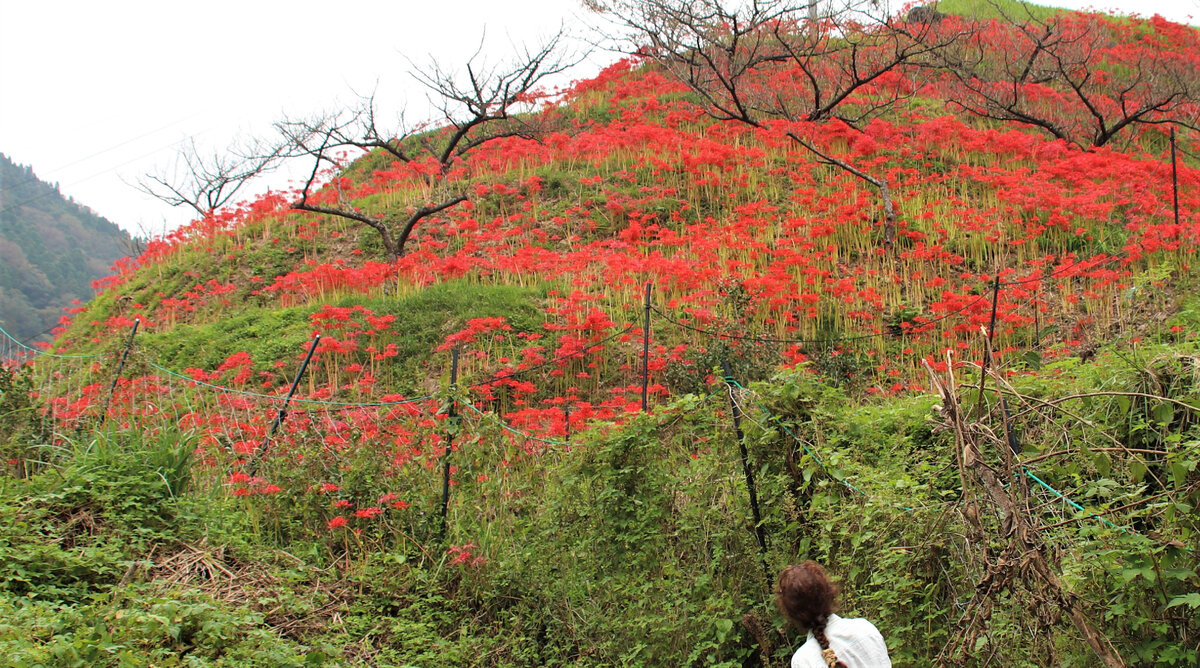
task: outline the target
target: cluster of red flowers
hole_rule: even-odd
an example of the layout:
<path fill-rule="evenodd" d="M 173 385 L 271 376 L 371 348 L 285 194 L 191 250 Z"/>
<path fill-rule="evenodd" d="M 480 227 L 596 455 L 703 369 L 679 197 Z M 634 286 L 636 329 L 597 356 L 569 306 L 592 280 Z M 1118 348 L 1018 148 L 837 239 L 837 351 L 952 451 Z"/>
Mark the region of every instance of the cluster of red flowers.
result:
<path fill-rule="evenodd" d="M 467 543 L 462 545 L 450 545 L 447 550 L 447 554 L 450 558 L 449 563 L 452 565 L 462 565 L 477 568 L 485 564 L 486 560 L 485 556 L 473 554 L 477 547 L 474 543 Z"/>
<path fill-rule="evenodd" d="M 651 372 L 650 394 L 667 394 L 669 370 L 693 368 L 717 347 L 760 338 L 786 366 L 856 354 L 869 360 L 857 370 L 869 392 L 884 394 L 916 390 L 922 360 L 938 368 L 979 354 L 979 328 L 994 321 L 999 356 L 1027 348 L 1049 324 L 1067 346 L 1084 342 L 1091 328 L 1113 320 L 1135 273 L 1166 256 L 1186 271 L 1200 239 L 1200 172 L 1179 166 L 1181 220 L 1172 218 L 1170 167 L 1166 154 L 1102 146 L 1086 151 L 1028 128 L 997 125 L 915 107 L 854 127 L 839 122 L 766 122 L 760 127 L 716 123 L 680 96 L 683 86 L 625 60 L 570 92 L 572 130 L 534 140 L 515 136 L 481 146 L 451 177 L 471 199 L 421 223 L 405 256 L 393 263 L 368 259 L 358 243 L 374 232 L 345 221 L 288 211 L 295 193 L 276 192 L 200 220 L 150 244 L 138 259 L 121 262 L 97 290 L 126 290 L 139 271 L 184 275 L 189 289 L 170 295 L 144 288 L 107 318 L 76 323 L 69 333 L 97 341 L 128 332 L 135 317 L 157 332 L 207 320 L 240 301 L 304 310 L 320 342 L 309 381 L 276 435 L 269 428 L 297 360 L 255 360 L 239 351 L 212 369 L 187 368 L 188 379 L 228 388 L 199 405 L 184 406 L 172 381 L 149 375 L 118 382 L 109 411 L 122 425 L 167 414 L 202 432 L 202 460 L 214 466 L 247 459 L 271 436 L 270 454 L 300 462 L 371 448 L 394 476 L 410 465 L 428 470 L 451 448 L 444 408 L 433 399 L 407 402 L 379 384 L 382 366 L 400 355 L 396 316 L 352 303 L 354 297 L 460 279 L 476 284 L 535 286 L 545 295 L 540 323 L 516 326 L 516 317 L 471 317 L 429 352 L 462 351 L 464 399 L 504 419 L 530 454 L 596 420 L 617 420 L 640 409 L 642 363 Z M 391 163 L 365 174 L 336 176 L 341 198 L 382 198 L 410 187 L 430 165 Z M 879 196 L 861 178 L 812 158 L 789 134 L 889 181 L 898 214 L 893 247 L 884 245 Z M 368 506 L 340 497 L 330 507 L 330 529 L 377 521 L 407 504 L 388 491 Z M 72 423 L 99 409 L 107 385 L 98 380 L 50 401 L 56 419 Z M 236 279 L 237 257 L 282 252 L 273 274 Z M 265 479 L 237 475 L 228 482 L 238 496 L 272 496 L 282 491 Z M 649 283 L 655 308 L 666 310 L 679 325 L 656 316 L 649 333 L 642 330 L 644 288 Z M 917 84 L 896 71 L 875 85 L 917 91 Z M 1160 129 L 1129 133 L 1150 146 L 1163 144 Z M 468 545 L 452 548 L 452 562 L 476 564 Z M 950 96 L 951 81 L 933 81 L 921 93 Z M 643 335 L 649 338 L 649 358 L 642 360 Z M 328 482 L 317 493 L 338 491 Z"/>

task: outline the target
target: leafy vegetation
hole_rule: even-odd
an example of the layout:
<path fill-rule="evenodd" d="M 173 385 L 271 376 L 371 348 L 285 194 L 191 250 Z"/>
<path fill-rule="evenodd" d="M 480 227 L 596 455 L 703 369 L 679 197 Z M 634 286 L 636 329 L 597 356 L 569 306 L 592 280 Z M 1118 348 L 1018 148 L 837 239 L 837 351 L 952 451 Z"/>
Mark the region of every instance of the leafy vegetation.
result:
<path fill-rule="evenodd" d="M 296 213 L 284 192 L 211 214 L 161 240 L 119 271 L 35 363 L 0 371 L 0 444 L 9 468 L 0 488 L 0 646 L 20 663 L 136 665 L 783 665 L 801 640 L 773 608 L 773 576 L 785 565 L 809 558 L 824 562 L 844 585 L 843 614 L 870 618 L 883 632 L 896 665 L 1196 665 L 1200 476 L 1199 303 L 1193 296 L 1200 174 L 1186 154 L 1178 163 L 1180 218 L 1175 221 L 1167 139 L 1155 123 L 1123 130 L 1127 144 L 1082 150 L 1033 126 L 1013 126 L 943 105 L 953 87 L 899 68 L 877 86 L 911 93 L 911 103 L 880 106 L 870 121 L 714 123 L 699 93 L 654 64 L 623 61 L 566 95 L 560 135 L 495 138 L 440 176 L 468 198 L 421 221 L 403 258 L 380 263 L 378 235 L 343 218 Z M 375 151 L 313 196 L 396 216 L 408 211 L 418 167 Z M 879 188 L 845 169 L 847 164 L 890 186 L 895 228 L 880 225 Z"/>
<path fill-rule="evenodd" d="M 726 395 L 687 396 L 614 430 L 593 432 L 570 449 L 549 448 L 523 460 L 490 421 L 462 425 L 464 443 L 453 455 L 464 473 L 454 491 L 444 540 L 439 539 L 438 489 L 419 478 L 387 479 L 370 453 L 347 454 L 337 484 L 315 485 L 303 507 L 280 506 L 276 495 L 228 496 L 224 486 L 199 485 L 186 434 L 166 434 L 147 442 L 131 432 L 96 433 L 95 440 L 55 454 L 40 474 L 5 481 L 3 584 L 9 631 L 0 635 L 12 655 L 119 663 L 138 651 L 162 658 L 186 654 L 197 665 L 358 663 L 416 665 L 445 661 L 499 665 L 658 663 L 681 659 L 713 666 L 784 660 L 799 639 L 785 634 L 769 595 L 771 574 L 800 555 L 837 565 L 846 594 L 844 613 L 868 616 L 884 629 L 896 663 L 915 666 L 938 660 L 978 576 L 968 520 L 954 510 L 960 494 L 951 440 L 928 396 L 860 402 L 802 372 L 785 374 L 740 394 L 768 549 L 759 553 L 731 421 L 720 409 Z M 1042 489 L 1031 512 L 1047 525 L 1067 521 L 1045 535 L 1062 553 L 1064 579 L 1089 605 L 1123 655 L 1150 664 L 1188 665 L 1195 651 L 1162 639 L 1194 634 L 1196 573 L 1194 494 L 1200 438 L 1195 419 L 1173 414 L 1189 426 L 1161 430 L 1171 443 L 1155 472 L 1162 484 L 1185 495 L 1159 498 L 1134 510 L 1092 516 L 1127 504 L 1149 479 L 1134 457 L 1095 446 L 1088 458 L 1061 457 L 1030 466 L 1041 479 L 1069 491 L 1086 509 L 1074 512 Z M 1018 590 L 999 602 L 974 652 L 989 652 L 1010 665 L 1039 665 L 1048 654 L 1067 666 L 1091 661 L 1070 630 L 1024 612 L 1034 592 Z M 1094 377 L 1107 377 L 1106 392 L 1136 391 L 1143 374 L 1122 351 L 1085 367 L 1066 359 L 1052 381 L 1030 375 L 1013 385 L 1024 395 L 1055 397 L 1096 388 Z M 1071 441 L 1086 444 L 1153 419 L 1115 395 L 1075 409 Z M 1030 419 L 1022 432 L 1027 460 L 1056 452 L 1059 426 Z M 1163 378 L 1167 361 L 1196 350 L 1155 345 L 1134 352 Z M 269 473 L 283 484 L 317 480 L 318 470 L 295 469 L 274 459 Z M 323 591 L 313 578 L 336 571 L 339 590 Z M 380 498 L 383 489 L 403 490 L 404 504 Z M 352 512 L 372 507 L 383 509 L 365 520 Z M 230 572 L 256 574 L 245 582 L 227 579 Z M 341 622 L 329 624 L 330 604 Z"/>

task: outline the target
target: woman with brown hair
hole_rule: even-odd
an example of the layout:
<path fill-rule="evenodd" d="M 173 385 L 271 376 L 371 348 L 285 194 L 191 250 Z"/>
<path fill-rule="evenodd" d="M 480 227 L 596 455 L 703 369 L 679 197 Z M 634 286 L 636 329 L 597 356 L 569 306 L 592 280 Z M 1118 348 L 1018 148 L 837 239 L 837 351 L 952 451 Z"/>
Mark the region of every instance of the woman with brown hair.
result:
<path fill-rule="evenodd" d="M 890 668 L 891 664 L 883 638 L 874 625 L 866 619 L 844 619 L 832 613 L 839 589 L 827 576 L 823 567 L 813 560 L 785 568 L 780 575 L 776 591 L 777 605 L 787 620 L 801 630 L 809 630 L 808 640 L 792 656 L 791 668 Z"/>

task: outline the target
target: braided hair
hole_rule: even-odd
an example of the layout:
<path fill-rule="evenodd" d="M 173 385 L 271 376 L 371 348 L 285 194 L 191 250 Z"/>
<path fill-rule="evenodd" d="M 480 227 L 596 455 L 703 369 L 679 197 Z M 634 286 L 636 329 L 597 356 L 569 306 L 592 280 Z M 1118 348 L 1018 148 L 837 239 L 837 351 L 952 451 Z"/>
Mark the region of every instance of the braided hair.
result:
<path fill-rule="evenodd" d="M 833 610 L 839 588 L 829 579 L 821 565 L 811 560 L 800 564 L 787 567 L 780 574 L 776 590 L 777 606 L 788 621 L 801 629 L 809 629 L 822 650 L 822 657 L 830 668 L 847 668 L 846 664 L 838 659 L 836 653 L 830 646 L 826 631 L 826 625 Z"/>

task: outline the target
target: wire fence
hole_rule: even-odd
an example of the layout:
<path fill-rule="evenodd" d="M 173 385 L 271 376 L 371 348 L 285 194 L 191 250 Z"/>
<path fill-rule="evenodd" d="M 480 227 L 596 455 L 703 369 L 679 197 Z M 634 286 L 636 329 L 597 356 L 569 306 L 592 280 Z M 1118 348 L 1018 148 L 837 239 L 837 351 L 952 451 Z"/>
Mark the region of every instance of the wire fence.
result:
<path fill-rule="evenodd" d="M 206 399 L 190 393 L 181 394 L 186 410 L 176 409 L 176 418 L 182 422 L 203 412 L 216 410 L 222 416 L 209 436 L 256 466 L 259 458 L 265 454 L 293 404 L 298 407 L 290 413 L 302 422 L 298 429 L 326 426 L 336 429 L 340 419 L 335 414 L 353 415 L 353 419 L 384 423 L 398 419 L 428 419 L 462 407 L 478 420 L 492 423 L 513 438 L 558 447 L 569 446 L 573 420 L 569 403 L 562 406 L 563 437 L 513 426 L 496 413 L 479 407 L 467 397 L 433 393 L 375 401 L 339 401 L 295 395 L 304 373 L 301 368 L 288 395 L 259 392 L 220 384 L 190 376 L 143 357 L 140 361 L 160 376 L 142 381 L 121 377 L 120 366 L 112 379 L 99 419 L 107 419 L 114 394 L 120 389 L 127 393 L 150 388 L 159 395 L 158 405 L 170 404 L 161 396 L 173 392 L 162 384 L 194 391 L 201 388 L 216 395 Z M 823 348 L 875 339 L 900 339 L 923 335 L 963 314 L 990 304 L 993 314 L 988 333 L 994 328 L 994 313 L 1003 289 L 1055 280 L 1080 267 L 1091 269 L 1122 260 L 1115 257 L 1074 262 L 1043 275 L 1003 282 L 994 276 L 990 286 L 980 285 L 980 293 L 964 305 L 935 317 L 915 316 L 885 330 L 826 337 L 781 338 L 722 331 L 693 324 L 651 303 L 649 284 L 645 295 L 641 369 L 643 411 L 648 409 L 646 392 L 650 373 L 649 344 L 654 331 L 651 314 L 670 325 L 714 341 L 730 340 L 758 344 L 785 344 Z M 624 339 L 631 340 L 638 332 L 632 323 L 578 348 L 526 367 L 508 370 L 461 386 L 468 392 L 555 368 Z M 61 354 L 21 343 L 0 327 L 5 354 L 23 361 L 41 357 L 64 365 L 89 360 L 93 369 L 101 358 L 125 360 L 134 344 L 137 322 L 123 350 L 107 353 Z M 762 420 L 775 425 L 806 452 L 821 470 L 852 494 L 866 499 L 869 495 L 861 487 L 829 470 L 820 454 L 788 426 L 787 421 L 758 402 L 754 407 Z M 748 392 L 727 370 L 725 380 L 728 387 L 705 398 L 728 392 L 734 414 L 752 415 L 742 397 Z M 1084 507 L 1023 466 L 1024 474 L 1076 513 L 1088 513 Z M 1039 302 L 1035 296 L 1007 304 L 1011 313 Z M 743 453 L 748 491 L 756 507 L 753 476 Z M 93 383 L 74 390 L 95 401 L 98 392 Z M 891 504 L 906 512 L 916 512 L 920 508 Z M 1103 518 L 1096 516 L 1108 527 L 1126 531 Z M 265 417 L 273 413 L 275 417 L 268 425 Z M 755 526 L 762 524 L 756 510 Z M 453 374 L 457 377 L 457 354 Z M 317 348 L 315 340 L 309 354 Z"/>
<path fill-rule="evenodd" d="M 671 325 L 713 340 L 732 340 L 760 344 L 788 344 L 827 348 L 840 344 L 889 337 L 899 339 L 920 335 L 929 332 L 938 325 L 989 302 L 987 294 L 980 294 L 960 307 L 936 317 L 929 318 L 916 316 L 886 331 L 817 338 L 785 338 L 754 336 L 720 331 L 691 324 L 650 302 L 650 285 L 646 285 L 645 322 L 641 332 L 643 346 L 641 363 L 642 409 L 648 410 L 648 391 L 650 370 L 649 344 L 654 333 L 651 313 Z M 423 404 L 436 398 L 433 393 L 375 401 L 344 401 L 295 395 L 296 387 L 286 396 L 278 392 L 268 393 L 220 384 L 171 369 L 143 355 L 138 360 L 168 382 L 190 388 L 204 388 L 215 392 L 229 401 L 230 396 L 283 405 L 281 411 L 292 405 L 330 410 L 345 410 L 376 409 Z M 504 371 L 463 386 L 468 389 L 485 388 L 558 366 L 569 361 L 583 358 L 588 353 L 599 350 L 619 339 L 636 334 L 635 325 L 628 325 L 590 343 L 538 363 L 521 368 Z M 119 355 L 122 364 L 132 348 L 139 321 L 135 322 L 126 346 L 119 353 L 63 354 L 39 349 L 20 342 L 1 327 L 0 332 L 9 351 L 16 350 L 20 359 L 39 357 L 62 361 L 99 361 Z M 106 401 L 110 401 L 117 388 L 124 382 L 118 369 L 112 380 Z M 1001 284 L 995 280 L 990 301 L 994 309 L 1000 294 Z M 1060 271 L 1036 279 L 1045 281 L 1052 280 Z M 1018 308 L 1034 302 L 1032 298 Z M 1033 279 L 1025 279 L 1018 283 L 1025 284 Z"/>

